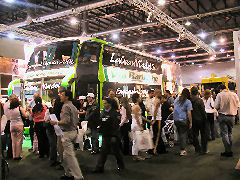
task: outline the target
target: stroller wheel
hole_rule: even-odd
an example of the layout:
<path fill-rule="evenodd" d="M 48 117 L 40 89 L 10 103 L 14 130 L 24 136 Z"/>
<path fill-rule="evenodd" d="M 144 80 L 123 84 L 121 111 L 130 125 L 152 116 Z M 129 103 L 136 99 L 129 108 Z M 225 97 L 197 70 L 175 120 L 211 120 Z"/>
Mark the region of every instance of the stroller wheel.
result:
<path fill-rule="evenodd" d="M 174 147 L 174 142 L 173 141 L 169 141 L 169 147 L 172 147 L 170 148 Z"/>

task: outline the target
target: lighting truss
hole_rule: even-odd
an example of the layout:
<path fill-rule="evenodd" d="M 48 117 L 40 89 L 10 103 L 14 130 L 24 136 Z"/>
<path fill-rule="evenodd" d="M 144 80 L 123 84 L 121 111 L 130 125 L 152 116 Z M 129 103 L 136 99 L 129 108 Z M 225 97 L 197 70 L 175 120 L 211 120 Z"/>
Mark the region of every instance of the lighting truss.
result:
<path fill-rule="evenodd" d="M 37 40 L 41 41 L 39 40 L 50 41 L 56 41 L 58 38 L 42 34 L 37 32 L 33 32 L 31 31 L 25 30 L 21 28 L 14 27 L 2 24 L 0 24 L 0 34 L 7 33 L 16 33 L 17 36 L 28 38 L 32 40 Z"/>
<path fill-rule="evenodd" d="M 199 48 L 201 48 L 208 52 L 210 54 L 215 54 L 215 50 L 205 43 L 200 39 L 189 31 L 183 26 L 166 14 L 156 6 L 153 4 L 148 0 L 129 0 L 129 2 L 130 2 L 142 10 L 149 14 L 150 13 L 152 13 L 152 16 L 156 18 L 160 23 L 164 24 L 173 30 L 181 35 L 181 37 L 185 38 L 189 40 L 195 44 Z"/>

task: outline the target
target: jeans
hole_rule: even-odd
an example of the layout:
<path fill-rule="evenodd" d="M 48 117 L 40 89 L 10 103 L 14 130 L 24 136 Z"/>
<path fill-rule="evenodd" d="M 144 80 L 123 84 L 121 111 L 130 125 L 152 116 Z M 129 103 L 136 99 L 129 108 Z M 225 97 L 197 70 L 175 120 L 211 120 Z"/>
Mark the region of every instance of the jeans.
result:
<path fill-rule="evenodd" d="M 207 137 L 208 139 L 207 132 L 207 127 L 206 122 L 202 121 L 194 121 L 193 124 L 192 128 L 193 134 L 193 144 L 195 148 L 195 152 L 203 152 L 203 153 L 207 152 L 207 144 L 208 140 Z M 201 146 L 200 146 L 198 138 L 199 134 L 200 131 L 201 135 Z"/>
<path fill-rule="evenodd" d="M 208 127 L 207 132 L 207 136 L 210 140 L 210 138 L 213 140 L 215 140 L 215 134 L 214 119 L 214 113 L 207 113 L 207 129 Z"/>
<path fill-rule="evenodd" d="M 179 137 L 180 145 L 180 150 L 185 150 L 187 142 L 187 138 L 189 126 L 187 120 L 183 120 L 179 121 L 180 120 L 175 120 L 174 122 L 177 128 L 178 133 Z"/>
<path fill-rule="evenodd" d="M 76 139 L 77 135 L 77 131 L 75 130 L 76 131 L 71 131 L 63 132 L 63 135 L 61 139 L 63 148 L 63 162 L 62 164 L 64 168 L 65 172 L 67 176 L 74 176 L 74 179 L 78 180 L 79 179 L 83 178 L 83 176 L 77 160 L 74 150 L 74 143 Z"/>
<path fill-rule="evenodd" d="M 111 152 L 111 148 L 113 153 L 116 158 L 118 166 L 118 167 L 123 169 L 125 167 L 124 165 L 123 158 L 120 151 L 120 139 L 117 137 L 103 137 L 103 144 L 101 148 L 101 152 L 97 163 L 97 167 L 95 168 L 102 170 L 104 169 L 104 166 L 107 159 L 108 154 L 112 153 Z"/>
<path fill-rule="evenodd" d="M 225 152 L 232 152 L 232 129 L 234 124 L 235 118 L 235 116 L 231 116 L 220 114 L 219 115 L 218 119 L 219 123 L 221 132 L 222 140 L 223 143 L 225 148 Z"/>
<path fill-rule="evenodd" d="M 99 152 L 99 139 L 98 141 L 99 135 L 97 129 L 91 129 L 91 139 L 92 147 L 92 151 Z"/>

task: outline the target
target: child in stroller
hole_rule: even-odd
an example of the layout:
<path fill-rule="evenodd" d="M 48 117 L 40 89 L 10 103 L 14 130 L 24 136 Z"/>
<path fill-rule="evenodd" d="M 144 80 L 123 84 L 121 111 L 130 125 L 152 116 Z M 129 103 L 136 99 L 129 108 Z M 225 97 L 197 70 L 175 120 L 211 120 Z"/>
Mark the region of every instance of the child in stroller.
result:
<path fill-rule="evenodd" d="M 168 117 L 166 121 L 165 120 L 165 124 L 162 129 L 162 135 L 163 141 L 169 145 L 169 147 L 174 147 L 174 143 L 175 137 L 176 132 L 174 126 L 173 113 L 171 113 Z"/>

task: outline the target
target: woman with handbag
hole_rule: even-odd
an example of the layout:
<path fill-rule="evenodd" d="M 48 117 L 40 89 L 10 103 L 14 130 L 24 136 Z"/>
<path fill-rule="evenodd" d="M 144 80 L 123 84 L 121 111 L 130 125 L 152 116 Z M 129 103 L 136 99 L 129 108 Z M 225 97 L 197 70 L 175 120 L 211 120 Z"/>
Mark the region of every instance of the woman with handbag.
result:
<path fill-rule="evenodd" d="M 25 111 L 21 106 L 20 108 L 20 103 L 18 99 L 19 98 L 14 98 L 10 100 L 10 108 L 7 110 L 9 111 L 8 113 L 10 117 L 10 127 L 12 142 L 12 147 L 13 159 L 16 160 L 21 160 L 22 145 L 23 139 L 24 129 L 24 125 L 22 117 L 23 115 L 23 118 L 27 118 L 27 115 Z"/>
<path fill-rule="evenodd" d="M 44 119 L 47 108 L 45 105 L 42 105 L 42 101 L 41 97 L 37 97 L 36 99 L 35 97 L 35 104 L 36 104 L 33 108 L 31 112 L 31 116 L 33 117 L 34 125 L 34 131 L 35 131 L 37 136 L 38 142 L 39 158 L 44 158 L 44 155 L 49 156 L 49 146 L 47 134 L 46 135 L 45 121 Z"/>

